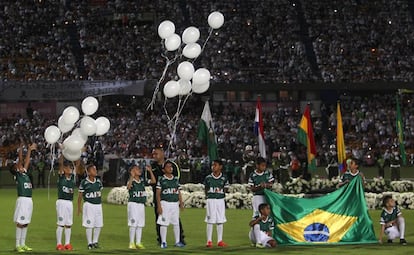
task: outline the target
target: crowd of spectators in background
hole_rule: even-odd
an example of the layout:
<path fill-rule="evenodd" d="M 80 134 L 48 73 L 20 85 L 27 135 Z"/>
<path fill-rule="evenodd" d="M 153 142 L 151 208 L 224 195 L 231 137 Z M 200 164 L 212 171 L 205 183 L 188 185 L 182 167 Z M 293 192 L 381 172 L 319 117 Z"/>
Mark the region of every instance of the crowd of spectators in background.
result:
<path fill-rule="evenodd" d="M 389 1 L 328 1 L 320 0 L 315 2 L 282 0 L 278 1 L 210 1 L 201 3 L 195 0 L 183 1 L 121 1 L 117 0 L 73 1 L 68 0 L 54 1 L 1 1 L 0 6 L 0 27 L 3 32 L 0 41 L 0 79 L 28 81 L 37 80 L 118 80 L 159 79 L 165 62 L 161 55 L 162 51 L 161 42 L 156 32 L 158 23 L 165 19 L 173 20 L 178 34 L 189 26 L 198 26 L 201 32 L 201 44 L 206 40 L 208 33 L 207 17 L 212 10 L 219 10 L 225 15 L 225 25 L 218 30 L 214 30 L 204 52 L 194 64 L 209 68 L 215 81 L 224 83 L 237 82 L 285 83 L 322 81 L 327 82 L 412 81 L 413 77 L 412 65 L 414 56 L 412 41 L 414 30 L 412 17 L 406 1 L 393 0 Z M 316 56 L 316 61 L 312 57 L 312 50 Z M 305 48 L 307 40 L 311 43 Z"/>

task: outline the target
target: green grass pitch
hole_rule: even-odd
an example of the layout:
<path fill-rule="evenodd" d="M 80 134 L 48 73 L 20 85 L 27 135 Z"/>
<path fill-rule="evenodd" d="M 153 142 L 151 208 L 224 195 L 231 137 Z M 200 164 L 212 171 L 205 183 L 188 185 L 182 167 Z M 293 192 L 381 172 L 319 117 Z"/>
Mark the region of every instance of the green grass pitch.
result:
<path fill-rule="evenodd" d="M 146 226 L 143 232 L 143 242 L 147 249 L 130 251 L 127 247 L 129 242 L 126 215 L 126 206 L 111 205 L 105 203 L 103 207 L 104 215 L 104 225 L 99 242 L 103 249 L 88 251 L 86 247 L 85 229 L 81 226 L 81 216 L 74 216 L 74 224 L 72 232 L 72 243 L 75 251 L 69 252 L 61 252 L 55 251 L 55 232 L 56 228 L 55 203 L 55 189 L 51 189 L 49 201 L 46 189 L 35 189 L 33 198 L 34 204 L 34 211 L 31 224 L 28 231 L 27 244 L 34 249 L 31 254 L 117 254 L 236 254 L 266 254 L 270 253 L 289 254 L 373 254 L 377 255 L 386 254 L 414 254 L 414 215 L 412 211 L 404 210 L 403 213 L 406 219 L 406 239 L 410 243 L 406 246 L 402 246 L 397 243 L 391 244 L 375 245 L 297 246 L 279 247 L 275 249 L 261 249 L 251 248 L 247 235 L 249 230 L 248 223 L 251 216 L 251 210 L 227 210 L 226 213 L 228 221 L 225 225 L 224 232 L 224 241 L 228 243 L 230 247 L 208 249 L 204 247 L 205 243 L 205 225 L 204 221 L 205 209 L 186 209 L 181 214 L 188 245 L 184 248 L 178 248 L 170 247 L 166 250 L 162 250 L 156 245 L 155 236 L 153 208 L 147 208 L 146 215 Z M 1 203 L 0 216 L 0 254 L 13 254 L 15 242 L 15 226 L 12 220 L 16 196 L 16 189 L 0 189 L 0 199 Z M 378 236 L 379 229 L 379 211 L 370 211 L 371 215 L 375 223 L 375 229 Z M 173 243 L 173 234 L 171 226 L 168 232 L 168 240 L 171 247 Z M 104 194 L 105 198 L 110 188 L 106 188 Z M 78 208 L 74 204 L 74 212 Z"/>

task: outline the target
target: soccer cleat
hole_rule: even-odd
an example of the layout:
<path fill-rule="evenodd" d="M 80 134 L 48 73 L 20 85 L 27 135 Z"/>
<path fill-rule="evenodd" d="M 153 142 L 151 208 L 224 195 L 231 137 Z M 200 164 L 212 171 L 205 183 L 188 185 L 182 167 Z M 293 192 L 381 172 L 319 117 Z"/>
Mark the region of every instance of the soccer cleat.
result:
<path fill-rule="evenodd" d="M 208 241 L 206 245 L 207 248 L 212 248 L 213 246 L 212 241 Z"/>
<path fill-rule="evenodd" d="M 258 248 L 265 248 L 265 246 L 264 246 L 260 243 L 256 243 L 255 247 Z"/>
<path fill-rule="evenodd" d="M 227 247 L 227 244 L 225 242 L 221 241 L 219 242 L 218 242 L 217 246 L 222 247 Z"/>
<path fill-rule="evenodd" d="M 24 253 L 25 251 L 22 246 L 18 246 L 15 248 L 16 252 L 20 253 Z"/>
<path fill-rule="evenodd" d="M 145 246 L 141 243 L 137 244 L 136 243 L 136 248 L 139 249 L 145 249 Z"/>
<path fill-rule="evenodd" d="M 88 244 L 88 247 L 87 247 L 89 250 L 94 249 L 94 245 L 92 244 Z"/>
<path fill-rule="evenodd" d="M 386 242 L 389 243 L 393 243 L 393 240 L 390 239 Z"/>
<path fill-rule="evenodd" d="M 73 249 L 72 245 L 71 244 L 67 244 L 64 246 L 65 250 L 72 251 Z"/>
<path fill-rule="evenodd" d="M 405 245 L 407 245 L 407 241 L 404 239 L 400 239 L 400 244 Z"/>
<path fill-rule="evenodd" d="M 255 243 L 251 243 L 250 246 L 252 247 L 256 247 L 256 244 Z"/>
<path fill-rule="evenodd" d="M 168 248 L 167 247 L 167 243 L 166 242 L 162 242 L 160 246 L 161 248 L 162 249 Z"/>
<path fill-rule="evenodd" d="M 176 247 L 182 248 L 185 247 L 185 244 L 181 243 L 183 242 L 179 242 L 175 244 L 175 248 Z"/>
<path fill-rule="evenodd" d="M 134 243 L 130 243 L 129 245 L 129 249 L 136 249 L 137 248 L 135 244 Z"/>
<path fill-rule="evenodd" d="M 92 244 L 94 249 L 100 249 L 101 248 L 98 243 L 94 243 Z"/>
<path fill-rule="evenodd" d="M 66 248 L 61 244 L 59 244 L 56 246 L 56 250 L 61 251 L 62 251 Z"/>
<path fill-rule="evenodd" d="M 34 250 L 26 245 L 25 245 L 21 247 L 24 251 L 32 251 Z"/>

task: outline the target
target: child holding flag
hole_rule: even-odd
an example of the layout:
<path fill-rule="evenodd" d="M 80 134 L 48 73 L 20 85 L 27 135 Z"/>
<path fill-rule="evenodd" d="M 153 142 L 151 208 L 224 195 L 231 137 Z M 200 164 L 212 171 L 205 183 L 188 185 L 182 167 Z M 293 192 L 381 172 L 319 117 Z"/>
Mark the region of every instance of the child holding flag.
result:
<path fill-rule="evenodd" d="M 142 170 L 139 166 L 136 165 L 131 167 L 130 172 L 130 178 L 127 183 L 127 188 L 129 192 L 129 197 L 127 209 L 128 213 L 128 218 L 129 234 L 130 240 L 129 249 L 146 249 L 141 242 L 142 233 L 142 229 L 145 225 L 145 204 L 147 199 L 147 195 L 145 189 L 146 184 L 155 183 L 155 177 L 153 173 L 150 165 L 146 165 L 146 170 L 150 176 L 150 180 L 146 183 L 143 175 Z"/>
<path fill-rule="evenodd" d="M 221 160 L 214 160 L 212 166 L 212 173 L 206 177 L 204 182 L 207 201 L 205 222 L 207 223 L 207 242 L 206 247 L 211 248 L 212 246 L 212 240 L 213 224 L 216 224 L 217 232 L 217 245 L 220 247 L 224 247 L 228 245 L 223 242 L 223 225 L 226 221 L 225 210 L 225 193 L 229 186 L 229 182 L 226 176 L 222 175 L 223 163 Z"/>
<path fill-rule="evenodd" d="M 382 243 L 382 239 L 384 234 L 384 232 L 388 239 L 388 243 L 392 243 L 394 238 L 400 238 L 400 244 L 407 245 L 407 243 L 404 237 L 405 233 L 405 220 L 400 210 L 396 205 L 394 200 L 393 200 L 391 195 L 386 195 L 383 199 L 383 210 L 382 210 L 380 223 L 381 225 L 381 231 L 379 237 L 379 242 Z"/>
<path fill-rule="evenodd" d="M 184 247 L 185 245 L 180 240 L 180 233 L 179 216 L 180 208 L 184 209 L 180 189 L 179 178 L 173 175 L 173 163 L 169 161 L 166 161 L 163 166 L 164 176 L 159 176 L 156 188 L 156 198 L 158 214 L 158 219 L 156 223 L 160 225 L 161 247 L 162 249 L 167 248 L 167 244 L 166 240 L 167 236 L 167 229 L 170 224 L 173 225 L 174 234 L 175 238 L 175 247 Z"/>
<path fill-rule="evenodd" d="M 275 247 L 277 243 L 272 237 L 274 226 L 274 221 L 270 215 L 270 207 L 267 203 L 263 203 L 259 205 L 259 215 L 255 216 L 253 220 L 251 220 L 249 224 L 251 228 L 249 235 L 250 240 L 254 246 L 258 248 L 271 247 Z"/>
<path fill-rule="evenodd" d="M 253 217 L 258 216 L 259 212 L 258 208 L 260 204 L 267 203 L 264 194 L 264 189 L 271 189 L 273 185 L 274 179 L 273 175 L 267 170 L 266 171 L 267 166 L 266 161 L 263 157 L 258 157 L 256 161 L 256 170 L 250 174 L 248 181 L 248 185 L 254 194 L 252 202 L 253 212 Z"/>
<path fill-rule="evenodd" d="M 349 159 L 346 161 L 347 167 L 347 172 L 345 172 L 342 176 L 338 185 L 338 187 L 340 187 L 347 184 L 352 181 L 355 177 L 360 176 L 365 184 L 365 178 L 362 172 L 359 171 L 358 166 L 358 165 L 354 159 Z"/>

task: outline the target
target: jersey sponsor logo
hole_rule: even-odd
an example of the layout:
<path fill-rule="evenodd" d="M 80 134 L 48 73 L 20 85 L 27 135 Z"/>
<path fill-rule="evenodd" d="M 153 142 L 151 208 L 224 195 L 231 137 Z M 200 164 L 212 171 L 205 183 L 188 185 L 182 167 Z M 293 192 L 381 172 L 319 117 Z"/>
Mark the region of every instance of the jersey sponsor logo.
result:
<path fill-rule="evenodd" d="M 98 191 L 94 192 L 89 192 L 85 194 L 85 197 L 88 198 L 96 198 L 101 197 L 101 191 Z"/>
<path fill-rule="evenodd" d="M 146 197 L 147 195 L 148 194 L 144 191 L 133 191 L 132 197 L 133 196 L 135 198 Z"/>
<path fill-rule="evenodd" d="M 223 188 L 215 187 L 210 187 L 208 193 L 215 193 L 224 194 L 224 190 Z"/>
<path fill-rule="evenodd" d="M 26 182 L 23 184 L 24 188 L 25 189 L 32 189 L 32 183 L 28 182 Z"/>
<path fill-rule="evenodd" d="M 64 193 L 73 194 L 74 192 L 73 188 L 68 187 L 64 186 L 63 185 L 62 190 Z"/>
<path fill-rule="evenodd" d="M 178 194 L 178 189 L 176 188 L 167 188 L 162 190 L 162 194 L 168 195 L 169 194 Z"/>

